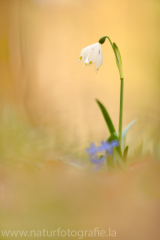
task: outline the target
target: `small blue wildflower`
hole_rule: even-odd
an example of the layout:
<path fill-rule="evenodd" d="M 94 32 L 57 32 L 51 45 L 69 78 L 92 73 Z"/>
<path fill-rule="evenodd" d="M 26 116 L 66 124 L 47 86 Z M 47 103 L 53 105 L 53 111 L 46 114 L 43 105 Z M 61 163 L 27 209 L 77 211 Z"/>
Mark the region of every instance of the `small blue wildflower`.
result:
<path fill-rule="evenodd" d="M 109 155 L 112 155 L 113 153 L 113 148 L 117 147 L 118 145 L 119 147 L 119 142 L 116 140 L 111 141 L 113 142 L 108 142 L 102 141 L 100 146 L 97 147 L 97 151 L 99 152 L 103 151 L 107 151 L 105 152 Z"/>
<path fill-rule="evenodd" d="M 90 148 L 86 149 L 86 152 L 89 154 L 93 155 L 97 153 L 97 149 L 93 141 L 90 146 Z"/>
<path fill-rule="evenodd" d="M 97 157 L 90 156 L 90 161 L 95 164 L 104 164 L 106 160 L 106 155 L 102 156 L 101 158 L 99 158 L 96 156 Z"/>
<path fill-rule="evenodd" d="M 98 157 L 97 152 L 98 154 L 97 148 L 94 143 L 93 141 L 90 146 L 90 148 L 86 149 L 86 151 L 89 155 L 89 158 L 92 163 L 97 164 L 104 164 L 106 159 L 106 155 L 105 155 L 100 158 Z"/>
<path fill-rule="evenodd" d="M 102 141 L 100 146 L 96 147 L 95 143 L 93 142 L 91 143 L 90 148 L 86 149 L 86 151 L 89 155 L 89 158 L 92 163 L 97 165 L 99 169 L 101 165 L 105 164 L 106 159 L 107 161 L 107 156 L 113 154 L 113 148 L 117 147 L 118 145 L 119 147 L 119 142 L 116 140 L 111 141 L 113 142 L 108 142 Z M 100 152 L 105 152 L 105 154 L 101 157 L 98 156 L 99 151 Z M 115 168 L 116 166 L 116 159 L 114 158 Z"/>

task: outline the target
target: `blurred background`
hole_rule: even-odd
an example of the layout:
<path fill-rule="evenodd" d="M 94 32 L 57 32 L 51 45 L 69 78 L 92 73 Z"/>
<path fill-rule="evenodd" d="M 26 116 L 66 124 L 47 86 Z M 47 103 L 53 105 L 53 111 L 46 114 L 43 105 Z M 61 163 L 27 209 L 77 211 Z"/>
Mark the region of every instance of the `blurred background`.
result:
<path fill-rule="evenodd" d="M 83 69 L 83 63 L 77 63 L 81 49 L 98 41 L 100 37 L 107 35 L 118 45 L 122 56 L 124 76 L 124 100 L 123 127 L 136 117 L 139 121 L 130 132 L 133 141 L 137 142 L 142 140 L 147 130 L 159 123 L 159 104 L 160 92 L 159 69 L 160 53 L 158 31 L 160 23 L 160 2 L 155 0 L 144 0 L 140 1 L 124 0 L 120 1 L 112 0 L 87 1 L 63 0 L 28 0 L 24 1 L 16 0 L 9 1 L 1 0 L 0 5 L 1 16 L 0 37 L 1 60 L 0 67 L 1 84 L 0 89 L 1 107 L 5 103 L 17 106 L 31 124 L 42 127 L 51 126 L 61 148 L 68 148 L 69 143 L 78 152 L 83 150 L 91 141 L 100 141 L 107 138 L 109 134 L 95 100 L 97 98 L 105 105 L 118 129 L 120 83 L 118 70 L 115 61 L 115 57 L 108 41 L 103 46 L 104 63 L 97 75 L 93 66 Z"/>
<path fill-rule="evenodd" d="M 103 64 L 98 73 L 95 73 L 94 66 L 83 68 L 83 63 L 77 61 L 83 48 L 99 41 L 99 38 L 106 35 L 120 47 L 124 72 L 124 111 L 123 111 L 123 129 L 129 122 L 136 118 L 138 121 L 129 132 L 126 143 L 130 145 L 129 155 L 143 143 L 144 153 L 150 152 L 157 157 L 160 153 L 160 134 L 159 134 L 160 108 L 160 47 L 159 47 L 159 36 L 160 36 L 160 0 L 0 0 L 0 172 L 2 177 L 0 207 L 5 210 L 1 211 L 3 217 L 3 229 L 8 227 L 10 229 L 22 224 L 19 228 L 30 227 L 44 228 L 43 224 L 46 219 L 46 225 L 53 228 L 51 223 L 54 223 L 56 227 L 61 226 L 65 228 L 67 226 L 68 216 L 78 219 L 75 227 L 72 220 L 69 218 L 69 222 L 73 229 L 80 226 L 84 229 L 88 220 L 92 219 L 90 227 L 98 227 L 97 218 L 103 228 L 105 221 L 119 230 L 124 239 L 127 239 L 132 228 L 132 224 L 136 224 L 138 230 L 142 220 L 144 229 L 147 228 L 147 232 L 137 235 L 133 232 L 133 239 L 145 239 L 153 233 L 155 234 L 153 238 L 158 239 L 157 225 L 156 222 L 159 220 L 159 187 L 157 179 L 159 180 L 157 165 L 151 168 L 148 165 L 141 179 L 141 171 L 133 175 L 130 178 L 122 175 L 116 177 L 117 180 L 112 176 L 105 180 L 97 177 L 95 181 L 92 175 L 91 178 L 80 174 L 77 169 L 75 173 L 73 169 L 62 167 L 62 170 L 57 170 L 57 164 L 54 172 L 43 173 L 42 179 L 39 173 L 30 175 L 30 170 L 36 169 L 43 166 L 44 162 L 60 159 L 60 160 L 79 160 L 87 159 L 84 149 L 88 147 L 91 141 L 98 143 L 110 136 L 98 106 L 96 105 L 95 99 L 99 99 L 105 106 L 118 130 L 120 79 L 113 52 L 108 41 L 103 46 Z M 156 185 L 156 190 L 154 192 L 147 179 L 147 174 L 150 176 L 154 187 Z M 17 168 L 8 174 L 8 167 L 18 165 L 18 171 Z M 80 225 L 84 221 L 86 211 L 89 216 L 84 224 Z M 96 208 L 101 200 L 103 208 Z M 124 201 L 127 206 L 123 212 L 122 208 Z M 142 214 L 137 223 L 137 214 Z M 88 207 L 93 198 L 97 199 Z M 75 186 L 72 186 L 72 180 L 75 179 Z M 113 186 L 112 194 L 107 196 Z M 89 182 L 86 190 L 84 183 Z M 131 185 L 122 185 L 128 181 Z M 26 221 L 20 221 L 20 219 L 26 217 Z M 65 184 L 65 176 L 69 178 Z M 44 221 L 40 222 L 40 219 L 44 216 Z M 58 171 L 60 175 L 53 176 Z M 70 213 L 71 206 L 74 201 L 73 207 Z M 125 224 L 120 223 L 123 218 Z M 37 221 L 37 226 L 32 223 Z M 38 206 L 38 198 L 41 198 Z M 105 214 L 108 213 L 108 221 Z M 149 219 L 153 219 L 152 225 Z M 144 189 L 143 195 L 140 190 Z M 61 169 L 58 162 L 58 169 Z M 32 183 L 36 182 L 33 188 Z M 25 165 L 25 169 L 20 168 Z M 120 197 L 120 202 L 116 199 Z M 86 197 L 89 200 L 85 202 Z M 128 213 L 125 218 L 123 216 Z M 151 226 L 152 229 L 146 227 Z M 74 190 L 77 196 L 74 195 Z M 82 203 L 79 209 L 79 204 Z M 67 196 L 66 202 L 64 200 Z"/>

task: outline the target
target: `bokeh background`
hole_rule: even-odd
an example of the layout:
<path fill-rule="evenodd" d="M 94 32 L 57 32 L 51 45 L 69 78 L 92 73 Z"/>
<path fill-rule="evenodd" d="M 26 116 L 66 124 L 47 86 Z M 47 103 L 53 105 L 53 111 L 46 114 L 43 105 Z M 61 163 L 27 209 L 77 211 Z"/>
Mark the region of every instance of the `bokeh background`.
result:
<path fill-rule="evenodd" d="M 107 179 L 87 177 L 72 169 L 61 167 L 60 163 L 54 168 L 54 172 L 43 173 L 41 178 L 38 173 L 31 175 L 29 171 L 43 166 L 44 162 L 55 160 L 70 160 L 83 161 L 87 159 L 84 149 L 93 141 L 97 143 L 110 136 L 95 99 L 99 99 L 106 106 L 118 130 L 120 79 L 111 45 L 106 41 L 103 48 L 104 63 L 96 75 L 93 66 L 83 68 L 83 62 L 77 62 L 81 49 L 98 41 L 102 36 L 107 35 L 118 45 L 122 57 L 124 77 L 124 97 L 123 128 L 134 119 L 139 120 L 131 129 L 126 140 L 130 147 L 129 152 L 130 156 L 143 142 L 143 152 L 158 155 L 160 142 L 159 134 L 160 110 L 159 106 L 160 98 L 160 72 L 159 68 L 160 60 L 159 34 L 160 24 L 160 1 L 156 0 L 78 0 L 0 0 L 0 110 L 1 114 L 0 129 L 0 164 L 2 173 L 2 195 L 1 199 L 2 215 L 4 217 L 3 228 L 11 229 L 21 223 L 23 227 L 30 228 L 34 221 L 37 221 L 37 228 L 43 228 L 45 222 L 41 221 L 43 214 L 47 226 L 52 227 L 52 222 L 66 228 L 68 219 L 72 228 L 84 227 L 91 220 L 90 228 L 98 225 L 97 218 L 103 228 L 105 221 L 119 230 L 123 239 L 127 239 L 131 230 L 135 239 L 148 239 L 154 232 L 156 240 L 158 235 L 156 226 L 159 210 L 159 186 L 153 193 L 151 187 L 146 189 L 147 196 L 142 194 L 138 183 L 139 179 L 147 186 L 147 170 L 153 181 L 153 186 L 157 185 L 158 174 L 153 178 L 157 165 L 151 168 L 147 165 L 144 175 L 145 177 L 141 179 L 142 170 L 131 177 L 121 176 L 111 176 Z M 140 225 L 144 215 L 143 230 L 148 226 L 153 227 L 149 232 L 141 231 Z M 136 235 L 132 228 L 135 223 L 142 235 Z M 106 194 L 106 190 L 112 189 L 112 182 L 114 187 L 111 196 Z M 82 178 L 88 181 L 89 194 L 85 188 L 85 182 Z M 85 213 L 89 215 L 85 224 L 79 225 L 84 221 Z M 80 185 L 71 186 L 74 178 Z M 42 200 L 37 207 L 38 198 L 35 191 Z M 75 227 L 71 218 L 78 219 Z M 17 168 L 8 173 L 10 166 Z M 123 204 L 127 206 L 123 212 L 121 208 Z M 128 220 L 122 216 L 128 212 Z M 120 193 L 120 202 L 116 202 L 115 198 L 119 197 Z M 99 191 L 99 197 L 96 197 L 95 191 Z M 95 198 L 95 204 L 88 205 Z M 24 193 L 23 186 L 26 186 L 26 196 Z M 102 203 L 103 209 L 99 205 L 99 199 Z M 128 181 L 131 185 L 122 185 Z M 43 197 L 43 191 L 49 185 Z M 142 214 L 140 218 L 136 217 L 138 213 Z M 19 219 L 26 217 L 26 222 Z M 153 226 L 148 219 L 153 219 Z M 15 191 L 11 191 L 12 187 L 12 181 Z M 65 177 L 69 179 L 65 185 Z M 105 209 L 105 201 L 109 205 Z M 108 221 L 106 215 L 109 210 Z M 122 218 L 125 223 L 120 224 Z M 35 181 L 34 188 L 31 184 Z M 95 188 L 91 186 L 93 181 Z M 121 195 L 119 188 L 123 190 Z M 75 205 L 71 208 L 73 201 Z M 130 195 L 126 195 L 129 190 Z M 63 198 L 67 198 L 66 203 Z M 82 204 L 78 207 L 82 199 Z"/>
<path fill-rule="evenodd" d="M 132 142 L 138 138 L 142 139 L 147 129 L 159 122 L 159 99 L 160 95 L 159 68 L 159 60 L 160 52 L 159 43 L 160 5 L 159 1 L 142 0 L 142 1 L 123 0 L 119 2 L 115 0 L 84 1 L 64 0 L 58 1 L 54 0 L 8 1 L 1 0 L 1 34 L 1 63 L 0 67 L 1 79 L 1 102 L 7 102 L 19 105 L 31 123 L 40 126 L 48 125 L 52 126 L 62 148 L 65 147 L 66 142 L 72 146 L 76 141 L 77 152 L 82 150 L 91 141 L 99 141 L 108 137 L 108 132 L 100 112 L 94 100 L 98 98 L 107 108 L 118 129 L 119 99 L 120 82 L 114 54 L 108 41 L 103 46 L 104 63 L 99 72 L 95 73 L 93 66 L 82 69 L 83 63 L 77 63 L 81 49 L 98 41 L 100 37 L 107 35 L 118 44 L 122 56 L 124 76 L 124 107 L 123 128 L 133 119 L 137 118 L 139 122 L 132 131 Z"/>

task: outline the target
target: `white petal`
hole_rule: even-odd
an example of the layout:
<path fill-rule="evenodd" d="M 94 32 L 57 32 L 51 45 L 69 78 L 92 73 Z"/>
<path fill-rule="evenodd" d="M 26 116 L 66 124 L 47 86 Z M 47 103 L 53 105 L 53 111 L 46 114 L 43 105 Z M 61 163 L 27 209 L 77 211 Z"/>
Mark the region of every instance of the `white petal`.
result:
<path fill-rule="evenodd" d="M 89 53 L 84 61 L 84 63 L 83 67 L 85 67 L 90 64 L 89 63 L 88 59 Z"/>
<path fill-rule="evenodd" d="M 95 66 L 95 69 L 96 73 L 97 73 L 100 67 L 101 65 L 102 67 L 103 61 L 103 55 L 102 50 L 102 46 L 100 46 L 99 52 L 100 50 L 99 55 L 99 56 Z"/>
<path fill-rule="evenodd" d="M 93 48 L 88 57 L 89 63 L 91 60 L 92 64 L 93 64 L 97 62 L 99 57 L 100 51 L 100 45 L 98 42 L 97 45 L 94 49 Z"/>
<path fill-rule="evenodd" d="M 85 59 L 84 58 L 84 63 L 89 64 L 89 60 L 88 59 L 89 53 Z"/>
<path fill-rule="evenodd" d="M 97 43 L 93 44 L 81 50 L 80 58 L 82 55 L 82 58 L 77 61 L 82 61 L 83 60 L 84 61 L 88 55 L 92 50 L 94 48 L 96 48 L 94 47 L 98 44 Z"/>

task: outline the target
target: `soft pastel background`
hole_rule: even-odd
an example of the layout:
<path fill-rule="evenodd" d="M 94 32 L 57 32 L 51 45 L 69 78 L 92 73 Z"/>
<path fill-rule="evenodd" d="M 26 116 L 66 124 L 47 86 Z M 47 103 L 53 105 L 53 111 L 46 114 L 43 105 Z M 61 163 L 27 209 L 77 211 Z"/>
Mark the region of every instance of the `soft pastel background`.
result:
<path fill-rule="evenodd" d="M 123 128 L 136 117 L 139 121 L 132 128 L 127 137 L 127 142 L 130 146 L 129 153 L 131 157 L 134 151 L 143 143 L 143 153 L 150 153 L 156 160 L 159 155 L 160 139 L 159 135 L 160 72 L 159 68 L 160 60 L 159 34 L 160 22 L 160 1 L 156 0 L 59 0 L 0 0 L 0 144 L 0 151 L 1 193 L 0 200 L 3 219 L 1 229 L 41 229 L 46 228 L 54 230 L 57 226 L 66 229 L 70 228 L 85 229 L 99 227 L 103 229 L 110 227 L 119 231 L 118 239 L 158 239 L 157 223 L 159 219 L 159 165 L 148 157 L 143 159 L 146 164 L 142 165 L 142 169 L 130 176 L 121 173 L 116 175 L 92 176 L 82 173 L 78 170 L 58 162 L 52 164 L 52 160 L 74 160 L 87 163 L 87 157 L 84 150 L 93 140 L 97 143 L 110 136 L 95 99 L 98 98 L 106 107 L 118 129 L 119 99 L 120 80 L 114 54 L 108 41 L 103 46 L 104 64 L 96 75 L 93 66 L 83 68 L 83 63 L 77 63 L 81 49 L 98 41 L 101 36 L 108 35 L 118 46 L 122 56 L 124 76 L 124 99 Z M 34 172 L 37 167 L 42 170 Z M 136 158 L 137 163 L 140 158 Z"/>

